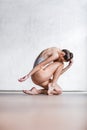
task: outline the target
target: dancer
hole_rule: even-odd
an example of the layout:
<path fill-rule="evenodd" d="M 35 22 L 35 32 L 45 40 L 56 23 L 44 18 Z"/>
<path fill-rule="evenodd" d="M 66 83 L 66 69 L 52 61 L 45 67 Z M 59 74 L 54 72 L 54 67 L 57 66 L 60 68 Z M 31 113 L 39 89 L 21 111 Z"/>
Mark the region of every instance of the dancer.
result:
<path fill-rule="evenodd" d="M 61 75 L 70 68 L 73 62 L 73 53 L 66 49 L 60 50 L 59 48 L 55 47 L 50 47 L 52 48 L 48 48 L 42 51 L 36 59 L 34 63 L 33 68 L 28 74 L 23 77 L 17 80 L 20 82 L 22 82 L 26 80 L 30 77 L 31 77 L 32 81 L 37 85 L 42 86 L 40 87 L 44 88 L 39 90 L 34 87 L 30 90 L 23 90 L 24 93 L 32 95 L 42 94 L 53 95 L 58 95 L 62 93 L 62 89 L 61 88 L 57 83 L 58 80 L 60 76 Z M 68 64 L 65 68 L 64 66 L 64 62 L 68 62 Z"/>

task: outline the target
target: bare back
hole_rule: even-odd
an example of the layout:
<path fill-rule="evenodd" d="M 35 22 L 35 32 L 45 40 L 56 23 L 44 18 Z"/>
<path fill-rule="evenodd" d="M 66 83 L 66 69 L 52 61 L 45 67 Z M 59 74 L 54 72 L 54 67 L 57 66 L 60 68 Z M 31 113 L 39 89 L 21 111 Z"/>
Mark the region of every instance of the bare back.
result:
<path fill-rule="evenodd" d="M 42 57 L 45 59 L 46 59 L 50 56 L 54 55 L 58 55 L 58 53 L 59 49 L 55 47 L 50 47 L 52 48 L 48 48 L 42 51 L 37 58 Z"/>

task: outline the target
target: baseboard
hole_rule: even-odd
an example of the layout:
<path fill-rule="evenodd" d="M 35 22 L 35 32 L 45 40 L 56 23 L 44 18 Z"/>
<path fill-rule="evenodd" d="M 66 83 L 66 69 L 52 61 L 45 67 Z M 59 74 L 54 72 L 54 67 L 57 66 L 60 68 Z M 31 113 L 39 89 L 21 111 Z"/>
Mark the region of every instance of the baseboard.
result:
<path fill-rule="evenodd" d="M 0 94 L 2 91 L 4 93 L 6 92 L 11 93 L 9 92 L 13 93 L 11 92 L 18 93 L 22 92 L 22 90 L 21 90 L 0 90 Z M 63 90 L 63 92 L 86 92 L 87 94 L 87 91 L 83 90 Z"/>

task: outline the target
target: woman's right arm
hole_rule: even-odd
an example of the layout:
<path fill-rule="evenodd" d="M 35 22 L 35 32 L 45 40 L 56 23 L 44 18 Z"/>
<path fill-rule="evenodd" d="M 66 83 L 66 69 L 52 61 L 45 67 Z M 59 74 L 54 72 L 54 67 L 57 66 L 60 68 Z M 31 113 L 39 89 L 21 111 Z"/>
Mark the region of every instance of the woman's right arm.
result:
<path fill-rule="evenodd" d="M 58 57 L 58 55 L 52 55 L 50 56 L 45 60 L 36 66 L 29 74 L 29 76 L 33 75 L 33 74 L 42 68 L 49 63 L 57 59 Z"/>
<path fill-rule="evenodd" d="M 39 64 L 34 68 L 26 75 L 23 77 L 17 80 L 20 82 L 23 82 L 24 81 L 34 74 L 34 73 L 38 71 L 42 68 L 47 64 L 57 59 L 58 59 L 58 54 L 54 54 L 50 56 L 45 60 Z"/>

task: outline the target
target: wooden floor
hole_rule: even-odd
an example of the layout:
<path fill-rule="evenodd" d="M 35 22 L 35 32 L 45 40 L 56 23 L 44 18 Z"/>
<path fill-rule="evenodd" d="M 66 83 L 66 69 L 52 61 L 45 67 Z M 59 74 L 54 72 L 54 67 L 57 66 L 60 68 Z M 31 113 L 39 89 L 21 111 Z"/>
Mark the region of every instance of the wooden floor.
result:
<path fill-rule="evenodd" d="M 40 95 L 32 96 L 21 93 L 0 93 L 0 130 L 87 130 L 87 93 L 80 93 L 74 92 L 76 93 L 67 92 L 69 93 L 64 92 L 62 95 L 58 96 L 54 96 Z"/>

